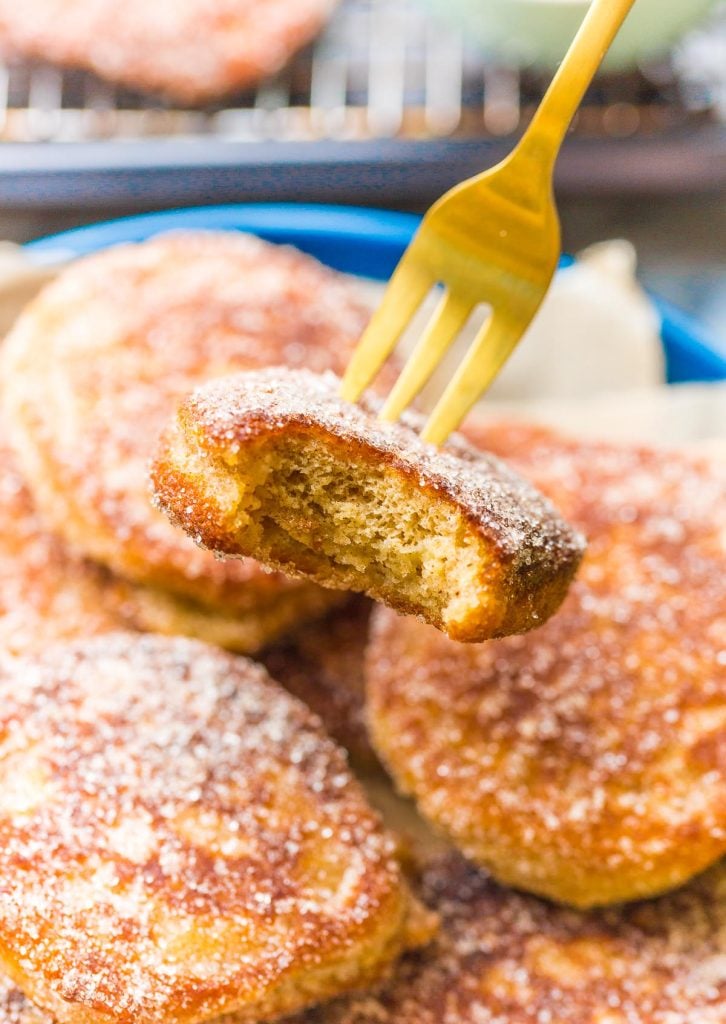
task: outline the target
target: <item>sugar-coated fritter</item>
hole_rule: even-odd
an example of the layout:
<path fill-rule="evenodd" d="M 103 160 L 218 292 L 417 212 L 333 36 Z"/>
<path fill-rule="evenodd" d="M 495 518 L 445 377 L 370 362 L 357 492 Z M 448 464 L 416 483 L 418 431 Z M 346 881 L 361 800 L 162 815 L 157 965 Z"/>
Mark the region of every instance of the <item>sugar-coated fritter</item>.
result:
<path fill-rule="evenodd" d="M 520 428 L 479 430 L 478 442 L 510 458 L 588 537 L 588 548 L 580 572 L 559 612 L 533 634 L 476 646 L 455 644 L 434 629 L 379 608 L 374 615 L 367 669 L 368 711 L 374 745 L 402 791 L 414 796 L 423 814 L 501 881 L 573 905 L 586 906 L 636 899 L 678 886 L 726 853 L 726 559 L 723 512 L 726 502 L 726 476 L 720 466 L 678 453 L 565 440 L 553 434 Z"/>
<path fill-rule="evenodd" d="M 0 47 L 9 57 L 35 58 L 64 66 L 92 71 L 112 82 L 140 90 L 163 93 L 177 103 L 200 104 L 252 85 L 281 68 L 291 56 L 318 33 L 335 6 L 334 0 L 203 0 L 122 0 L 24 0 L 20 3 L 0 0 Z"/>
<path fill-rule="evenodd" d="M 115 577 L 115 590 L 125 624 L 137 630 L 172 636 L 188 636 L 241 653 L 257 652 L 273 639 L 283 636 L 303 622 L 314 620 L 340 601 L 319 588 L 310 587 L 302 589 L 283 587 L 271 601 L 260 600 L 259 606 L 226 610 L 201 603 L 154 587 L 141 585 Z"/>
<path fill-rule="evenodd" d="M 174 522 L 203 545 L 222 556 L 254 555 L 270 566 L 330 587 L 364 592 L 400 610 L 418 614 L 457 640 L 472 642 L 528 630 L 546 620 L 561 603 L 582 556 L 582 539 L 541 495 L 497 459 L 476 451 L 458 438 L 440 450 L 420 440 L 418 418 L 395 424 L 379 421 L 373 401 L 354 406 L 339 399 L 337 377 L 279 367 L 217 379 L 201 387 L 182 403 L 176 419 L 166 432 L 151 468 L 156 500 Z"/>
<path fill-rule="evenodd" d="M 674 894 L 623 908 L 585 913 L 554 907 L 536 898 L 505 890 L 454 854 L 431 863 L 422 873 L 421 896 L 442 915 L 438 939 L 422 951 L 408 954 L 399 961 L 390 980 L 369 993 L 344 998 L 285 1019 L 285 1024 L 564 1024 L 723 1024 L 726 1019 L 726 865 L 719 865 Z M 51 1018 L 32 1007 L 17 989 L 0 981 L 0 1023 L 5 1024 L 53 1024 Z"/>
<path fill-rule="evenodd" d="M 323 733 L 318 719 L 271 680 L 262 667 L 194 641 L 127 634 L 111 635 L 50 648 L 42 658 L 0 660 L 0 965 L 31 999 L 64 1023 L 190 1024 L 233 1012 L 236 1024 L 274 1017 L 376 980 L 403 948 L 429 937 L 431 921 L 409 894 L 389 839 L 349 772 L 344 755 Z"/>
<path fill-rule="evenodd" d="M 54 641 L 121 628 L 127 595 L 120 594 L 111 575 L 102 569 L 70 554 L 59 540 L 45 529 L 33 507 L 32 500 L 5 440 L 0 437 L 0 650 L 15 653 L 44 648 Z"/>
<path fill-rule="evenodd" d="M 330 735 L 346 748 L 359 768 L 377 768 L 377 761 L 370 744 L 364 718 L 364 660 L 372 602 L 362 596 L 355 596 L 341 608 L 330 611 L 326 617 L 301 627 L 283 642 L 265 651 L 259 658 L 273 677 L 318 714 Z"/>
<path fill-rule="evenodd" d="M 458 857 L 452 855 L 431 864 L 423 874 L 422 897 L 441 914 L 442 924 L 438 939 L 426 949 L 406 956 L 397 967 L 393 978 L 377 992 L 345 999 L 288 1020 L 284 1024 L 723 1024 L 726 1019 L 726 866 L 722 863 L 674 894 L 622 908 L 583 913 L 553 906 L 534 897 L 505 890 Z"/>
<path fill-rule="evenodd" d="M 229 371 L 280 363 L 341 370 L 368 316 L 349 283 L 303 254 L 234 233 L 171 233 L 138 245 L 125 245 L 80 261 L 68 268 L 30 304 L 7 339 L 2 360 L 3 397 L 13 438 L 37 506 L 50 525 L 81 552 L 106 565 L 122 577 L 210 609 L 221 619 L 247 616 L 254 643 L 239 641 L 229 645 L 248 650 L 270 641 L 297 621 L 338 601 L 338 596 L 266 571 L 251 559 L 222 563 L 199 549 L 150 505 L 146 467 L 161 430 L 181 398 L 198 383 Z M 151 610 L 163 618 L 166 613 L 154 603 Z"/>
<path fill-rule="evenodd" d="M 195 636 L 233 649 L 252 650 L 261 647 L 268 638 L 300 620 L 300 595 L 285 590 L 271 606 L 228 615 L 156 589 L 126 582 L 105 568 L 72 553 L 60 538 L 50 533 L 38 515 L 15 458 L 4 440 L 0 440 L 0 649 L 16 653 L 43 649 L 54 641 L 92 635 L 121 628 Z M 327 607 L 327 596 L 321 591 L 309 590 L 306 612 L 313 615 Z"/>

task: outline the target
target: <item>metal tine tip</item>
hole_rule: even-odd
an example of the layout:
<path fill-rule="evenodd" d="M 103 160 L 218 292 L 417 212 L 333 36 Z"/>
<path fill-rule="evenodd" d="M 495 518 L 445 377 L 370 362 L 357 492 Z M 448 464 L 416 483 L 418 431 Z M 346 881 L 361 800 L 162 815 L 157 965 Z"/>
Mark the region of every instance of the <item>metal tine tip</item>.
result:
<path fill-rule="evenodd" d="M 466 415 L 495 379 L 500 369 L 519 341 L 528 323 L 519 320 L 513 321 L 495 311 L 493 315 L 480 329 L 456 372 L 430 415 L 421 434 L 422 440 L 437 445 L 443 444 L 452 432 L 456 430 Z"/>
<path fill-rule="evenodd" d="M 373 315 L 351 358 L 341 384 L 340 395 L 345 401 L 356 402 L 375 377 L 392 351 L 410 320 L 436 282 L 427 272 L 409 258 L 410 251 L 399 264 L 390 281 L 380 305 Z"/>
<path fill-rule="evenodd" d="M 395 421 L 422 389 L 466 323 L 474 306 L 472 302 L 448 291 L 444 294 L 405 365 L 380 413 L 380 418 L 389 421 Z"/>

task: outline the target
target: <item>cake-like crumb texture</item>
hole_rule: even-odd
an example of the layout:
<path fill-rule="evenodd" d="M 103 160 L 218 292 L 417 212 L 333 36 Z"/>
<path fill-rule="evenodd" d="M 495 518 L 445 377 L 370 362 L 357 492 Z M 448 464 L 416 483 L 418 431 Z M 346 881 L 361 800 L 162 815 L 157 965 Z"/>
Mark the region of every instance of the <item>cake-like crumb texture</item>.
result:
<path fill-rule="evenodd" d="M 487 427 L 474 439 L 511 459 L 589 538 L 581 570 L 559 612 L 536 633 L 476 646 L 455 644 L 435 630 L 380 608 L 374 613 L 367 662 L 368 717 L 374 745 L 402 791 L 414 796 L 423 814 L 501 881 L 572 905 L 589 906 L 636 899 L 674 888 L 726 854 L 726 548 L 723 511 L 726 506 L 726 474 L 721 466 L 674 452 L 574 441 L 537 429 Z"/>
<path fill-rule="evenodd" d="M 178 103 L 196 104 L 207 102 L 252 85 L 279 70 L 295 52 L 311 40 L 323 26 L 335 6 L 335 0 L 207 0 L 122 0 L 22 0 L 0 0 L 0 48 L 10 57 L 29 57 L 94 72 L 109 81 L 135 89 L 162 93 Z"/>
<path fill-rule="evenodd" d="M 437 939 L 424 949 L 406 954 L 397 964 L 390 978 L 371 992 L 345 997 L 285 1019 L 284 1024 L 573 1024 L 724 1024 L 726 1000 L 726 864 L 719 865 L 675 894 L 628 907 L 588 913 L 560 909 L 533 897 L 504 889 L 456 855 L 444 855 L 424 867 L 420 884 L 421 897 L 442 919 Z M 0 1023 L 5 1024 L 54 1024 L 53 1019 L 35 1008 L 9 981 L 0 978 Z M 234 1014 L 214 1024 L 235 1024 Z"/>
<path fill-rule="evenodd" d="M 298 628 L 285 640 L 261 653 L 258 657 L 272 676 L 320 717 L 328 733 L 346 749 L 359 769 L 380 769 L 370 742 L 364 717 L 364 662 L 372 604 L 367 598 L 356 595 L 342 607 L 329 612 L 325 617 Z"/>
<path fill-rule="evenodd" d="M 344 754 L 324 735 L 318 719 L 271 680 L 262 667 L 191 640 L 112 634 L 52 648 L 36 659 L 2 658 L 0 673 L 0 965 L 33 1002 L 68 1024 L 194 1024 L 230 1012 L 240 1024 L 270 1018 L 369 983 L 380 976 L 404 947 L 430 937 L 431 919 L 411 896 L 394 855 L 394 845 L 348 770 Z"/>
<path fill-rule="evenodd" d="M 222 556 L 254 555 L 268 565 L 327 586 L 364 592 L 406 613 L 418 614 L 456 639 L 469 642 L 525 631 L 542 624 L 561 603 L 580 560 L 584 541 L 541 495 L 500 461 L 455 439 L 442 451 L 422 442 L 416 432 L 422 422 L 411 416 L 404 425 L 380 422 L 373 403 L 354 406 L 340 400 L 336 376 L 279 368 L 218 379 L 194 392 L 181 406 L 176 421 L 164 436 L 151 472 L 158 505 L 195 540 Z"/>
<path fill-rule="evenodd" d="M 203 608 L 215 613 L 216 639 L 232 636 L 230 646 L 252 651 L 309 614 L 338 603 L 338 596 L 267 570 L 251 559 L 220 562 L 171 526 L 150 504 L 147 467 L 159 434 L 182 398 L 198 384 L 225 373 L 283 363 L 341 371 L 369 315 L 348 281 L 299 252 L 232 232 L 181 232 L 159 236 L 147 242 L 117 247 L 72 263 L 28 305 L 7 338 L 0 356 L 0 388 L 9 434 L 37 508 L 48 525 L 70 545 L 127 580 L 180 599 L 179 604 L 149 598 L 141 612 L 151 628 L 167 624 L 187 609 L 190 618 Z M 247 635 L 234 637 L 234 618 L 247 620 Z"/>
<path fill-rule="evenodd" d="M 426 949 L 403 958 L 392 979 L 376 992 L 345 999 L 286 1020 L 284 1024 L 722 1024 L 726 1019 L 726 867 L 723 863 L 675 894 L 623 908 L 586 913 L 555 907 L 536 898 L 504 889 L 455 855 L 436 860 L 423 872 L 422 897 L 441 914 L 442 924 L 438 939 Z"/>

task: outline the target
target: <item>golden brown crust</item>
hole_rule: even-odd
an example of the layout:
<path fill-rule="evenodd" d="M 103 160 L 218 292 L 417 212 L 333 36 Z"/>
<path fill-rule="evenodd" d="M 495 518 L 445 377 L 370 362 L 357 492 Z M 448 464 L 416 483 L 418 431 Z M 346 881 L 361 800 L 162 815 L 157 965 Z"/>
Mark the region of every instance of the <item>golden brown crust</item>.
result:
<path fill-rule="evenodd" d="M 36 660 L 3 659 L 0 672 L 0 964 L 31 999 L 65 1023 L 182 1024 L 233 1012 L 239 1024 L 277 1015 L 373 981 L 410 940 L 421 941 L 429 926 L 409 896 L 389 839 L 348 771 L 344 755 L 323 733 L 318 719 L 275 684 L 261 667 L 193 641 L 111 633 L 95 640 L 55 647 Z"/>
<path fill-rule="evenodd" d="M 726 853 L 726 670 L 723 659 L 726 623 L 723 516 L 726 482 L 714 465 L 681 454 L 569 441 L 533 430 L 519 447 L 510 432 L 488 427 L 477 439 L 502 454 L 512 451 L 514 465 L 530 477 L 588 537 L 588 550 L 578 577 L 560 611 L 536 633 L 479 646 L 456 645 L 436 631 L 379 608 L 374 615 L 368 665 L 369 718 L 376 748 L 404 791 L 414 794 L 423 813 L 502 881 L 579 906 L 603 904 L 650 895 L 679 885 Z"/>
<path fill-rule="evenodd" d="M 273 607 L 281 595 L 311 593 L 311 586 L 262 569 L 252 559 L 222 563 L 200 550 L 150 506 L 146 467 L 158 434 L 183 395 L 204 379 L 236 369 L 285 361 L 317 367 L 343 367 L 368 315 L 344 280 L 300 253 L 235 233 L 209 233 L 165 235 L 143 244 L 123 246 L 77 262 L 30 304 L 7 340 L 2 362 L 5 405 L 27 479 L 43 516 L 70 544 L 129 580 L 188 599 L 227 616 Z"/>
<path fill-rule="evenodd" d="M 424 951 L 407 954 L 396 967 L 392 978 L 376 991 L 342 999 L 286 1019 L 284 1024 L 542 1024 L 543 1020 L 560 1024 L 723 1024 L 726 989 L 723 936 L 726 925 L 726 866 L 722 863 L 675 894 L 625 908 L 586 914 L 559 909 L 534 898 L 502 889 L 454 854 L 431 863 L 422 874 L 421 897 L 442 916 L 439 938 Z M 13 985 L 0 979 L 0 1024 L 53 1024 L 52 1018 L 33 1007 Z M 229 1017 L 219 1024 L 235 1024 Z"/>
<path fill-rule="evenodd" d="M 172 3 L 152 4 L 139 0 L 24 0 L 21 4 L 0 0 L 0 47 L 11 56 L 29 57 L 92 71 L 112 82 L 136 89 L 163 93 L 178 103 L 199 104 L 249 86 L 280 69 L 293 54 L 316 35 L 334 8 L 334 0 L 266 0 L 261 6 L 258 0 L 176 0 Z"/>
<path fill-rule="evenodd" d="M 726 1019 L 726 867 L 722 864 L 673 895 L 623 908 L 586 914 L 554 907 L 535 898 L 503 889 L 455 856 L 432 863 L 423 875 L 422 897 L 442 914 L 442 927 L 438 940 L 424 951 L 406 956 L 380 992 L 346 999 L 288 1020 L 284 1024 L 722 1024 Z"/>
<path fill-rule="evenodd" d="M 282 591 L 272 604 L 229 615 L 164 592 L 124 581 L 106 569 L 71 553 L 61 539 L 49 532 L 38 516 L 13 454 L 0 439 L 0 649 L 16 653 L 45 649 L 52 642 L 127 628 L 173 635 L 187 635 L 243 652 L 255 652 L 303 620 L 323 613 L 336 595 L 312 588 Z"/>
<path fill-rule="evenodd" d="M 309 706 L 322 720 L 328 733 L 348 750 L 358 768 L 378 768 L 378 763 L 370 743 L 364 719 L 364 660 L 372 602 L 357 595 L 343 606 L 316 622 L 305 625 L 282 643 L 263 652 L 259 658 L 273 677 L 295 696 Z"/>
<path fill-rule="evenodd" d="M 33 507 L 31 497 L 17 468 L 16 460 L 0 438 L 0 650 L 16 653 L 43 648 L 54 641 L 84 635 L 88 636 L 119 628 L 123 621 L 122 610 L 125 602 L 115 589 L 115 582 L 108 572 L 70 554 L 59 540 L 45 529 Z"/>
<path fill-rule="evenodd" d="M 363 591 L 403 611 L 420 615 L 458 640 L 472 642 L 531 629 L 549 617 L 562 600 L 582 555 L 582 540 L 538 493 L 501 463 L 455 439 L 442 451 L 422 442 L 414 428 L 422 424 L 413 416 L 404 424 L 383 423 L 376 418 L 374 403 L 351 406 L 339 399 L 337 377 L 279 368 L 214 380 L 183 401 L 175 425 L 167 433 L 151 467 L 156 499 L 172 520 L 196 540 L 219 554 L 237 556 L 252 552 L 267 564 L 328 586 Z M 334 516 L 332 493 L 346 485 L 340 503 L 348 524 L 357 515 L 361 532 L 373 520 L 381 548 L 390 547 L 403 511 L 416 499 L 425 507 L 400 542 L 401 549 L 416 543 L 417 570 L 405 559 L 401 572 L 384 561 L 373 543 L 362 570 L 358 564 L 364 556 L 341 551 L 324 534 Z M 320 476 L 334 474 L 308 506 L 294 496 L 290 513 L 301 521 L 290 524 L 277 496 L 267 497 L 276 474 Z M 450 542 L 458 562 L 431 587 L 432 566 L 438 566 L 442 547 Z M 440 514 L 442 534 L 431 533 L 422 522 L 431 512 Z M 374 492 L 369 478 L 386 483 Z M 281 476 L 280 490 L 292 493 Z"/>
<path fill-rule="evenodd" d="M 336 593 L 313 587 L 283 589 L 269 602 L 260 601 L 257 607 L 227 611 L 202 604 L 153 587 L 140 586 L 105 572 L 111 576 L 113 584 L 109 597 L 114 609 L 127 628 L 170 636 L 188 636 L 242 654 L 256 654 L 268 645 L 279 641 L 292 630 L 302 628 L 301 624 L 314 624 L 316 619 L 338 605 L 343 598 Z"/>

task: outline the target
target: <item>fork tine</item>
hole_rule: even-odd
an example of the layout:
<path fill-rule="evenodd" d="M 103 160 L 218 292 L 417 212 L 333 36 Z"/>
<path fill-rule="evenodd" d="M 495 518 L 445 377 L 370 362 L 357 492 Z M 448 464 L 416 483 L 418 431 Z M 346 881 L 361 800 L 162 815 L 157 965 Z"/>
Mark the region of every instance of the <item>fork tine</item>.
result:
<path fill-rule="evenodd" d="M 396 269 L 388 285 L 382 301 L 363 334 L 350 360 L 340 388 L 341 398 L 355 403 L 374 378 L 391 352 L 411 318 L 435 283 L 433 279 L 411 255 L 410 248 Z"/>
<path fill-rule="evenodd" d="M 430 416 L 421 435 L 424 440 L 434 444 L 443 444 L 451 432 L 457 428 L 467 413 L 496 377 L 500 369 L 519 341 L 529 322 L 529 318 L 510 318 L 503 314 L 495 312 L 488 322 L 481 328 L 458 370 L 450 382 Z"/>
<path fill-rule="evenodd" d="M 448 290 L 443 296 L 397 380 L 380 414 L 381 419 L 394 421 L 411 402 L 423 387 L 467 320 L 473 307 L 471 301 L 462 299 Z"/>

